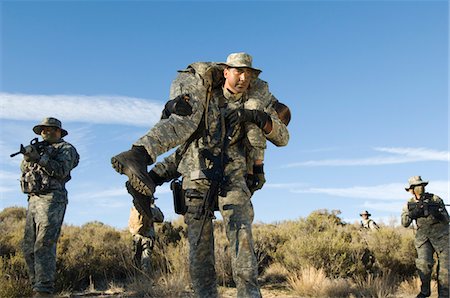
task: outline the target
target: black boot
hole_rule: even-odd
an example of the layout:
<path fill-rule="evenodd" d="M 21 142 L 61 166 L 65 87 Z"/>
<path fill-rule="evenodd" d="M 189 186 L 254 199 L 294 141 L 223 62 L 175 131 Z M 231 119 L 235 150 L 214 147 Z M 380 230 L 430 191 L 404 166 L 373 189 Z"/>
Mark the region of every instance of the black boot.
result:
<path fill-rule="evenodd" d="M 126 187 L 128 192 L 133 198 L 133 204 L 136 209 L 142 216 L 146 216 L 150 221 L 153 219 L 153 215 L 151 211 L 151 205 L 152 201 L 153 201 L 151 196 L 146 196 L 142 194 L 136 190 L 132 187 L 129 181 L 126 182 Z"/>
<path fill-rule="evenodd" d="M 134 146 L 129 150 L 121 153 L 111 158 L 111 162 L 113 167 L 118 173 L 127 175 L 131 184 L 134 189 L 143 194 L 147 196 L 152 196 L 155 190 L 155 185 L 149 175 L 147 171 L 147 165 L 151 164 L 153 163 L 152 159 L 148 154 L 144 147 L 140 146 Z"/>

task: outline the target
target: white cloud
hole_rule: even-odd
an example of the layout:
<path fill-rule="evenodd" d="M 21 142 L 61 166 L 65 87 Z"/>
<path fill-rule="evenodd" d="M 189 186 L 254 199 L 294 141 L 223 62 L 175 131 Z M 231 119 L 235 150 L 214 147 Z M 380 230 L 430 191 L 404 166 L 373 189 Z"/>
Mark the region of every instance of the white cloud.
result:
<path fill-rule="evenodd" d="M 425 161 L 439 161 L 450 162 L 450 153 L 447 151 L 439 151 L 431 149 L 423 148 L 391 147 L 393 148 L 383 147 L 378 147 L 373 150 L 381 152 L 392 154 L 388 156 L 380 156 L 356 159 L 335 159 L 315 160 L 293 163 L 284 166 L 287 168 L 295 167 L 314 166 L 370 166 L 394 164 L 407 163 Z"/>
<path fill-rule="evenodd" d="M 289 184 L 268 184 L 264 187 L 273 188 L 282 188 L 294 193 L 322 194 L 331 196 L 340 197 L 362 199 L 370 199 L 380 201 L 390 200 L 403 201 L 411 196 L 405 191 L 406 183 L 398 183 L 384 184 L 372 186 L 354 186 L 339 188 L 335 188 L 305 187 L 300 184 L 295 184 L 291 183 Z M 449 189 L 450 181 L 431 181 L 426 188 L 426 191 L 437 195 L 444 199 L 447 202 L 449 195 Z"/>
<path fill-rule="evenodd" d="M 0 93 L 0 118 L 12 120 L 41 120 L 49 115 L 68 121 L 109 124 L 120 124 L 149 127 L 158 121 L 160 117 L 163 105 L 154 101 L 144 99 L 121 96 L 109 96 L 101 95 L 97 96 L 75 95 L 40 95 Z"/>

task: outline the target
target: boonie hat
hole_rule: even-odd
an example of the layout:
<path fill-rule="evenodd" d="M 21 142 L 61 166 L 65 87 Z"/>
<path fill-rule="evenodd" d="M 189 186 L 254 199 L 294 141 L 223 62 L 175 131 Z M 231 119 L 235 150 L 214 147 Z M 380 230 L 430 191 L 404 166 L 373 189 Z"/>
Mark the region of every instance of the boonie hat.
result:
<path fill-rule="evenodd" d="M 414 186 L 422 185 L 426 186 L 428 183 L 428 181 L 423 181 L 421 177 L 422 176 L 413 176 L 408 179 L 409 186 L 404 188 L 406 189 L 404 190 L 408 191 Z"/>
<path fill-rule="evenodd" d="M 364 211 L 361 213 L 360 212 L 360 216 L 365 215 L 371 216 L 371 214 L 366 210 Z"/>
<path fill-rule="evenodd" d="M 252 56 L 248 54 L 243 52 L 238 52 L 240 53 L 233 53 L 229 55 L 228 54 L 227 60 L 226 62 L 218 63 L 220 64 L 235 68 L 249 68 L 259 73 L 263 71 L 261 70 L 253 67 L 252 64 Z"/>
<path fill-rule="evenodd" d="M 61 137 L 63 137 L 67 135 L 69 133 L 64 129 L 62 128 L 61 121 L 55 118 L 51 117 L 46 117 L 48 118 L 44 118 L 41 123 L 35 126 L 34 126 L 33 130 L 36 134 L 40 135 L 44 127 L 55 127 L 60 129 L 61 131 Z"/>

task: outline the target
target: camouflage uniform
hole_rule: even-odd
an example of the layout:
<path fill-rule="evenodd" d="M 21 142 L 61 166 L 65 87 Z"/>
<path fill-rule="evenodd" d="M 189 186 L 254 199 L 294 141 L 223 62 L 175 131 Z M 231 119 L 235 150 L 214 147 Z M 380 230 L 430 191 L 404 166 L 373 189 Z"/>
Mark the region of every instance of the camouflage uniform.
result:
<path fill-rule="evenodd" d="M 22 191 L 28 194 L 28 206 L 23 246 L 24 255 L 28 268 L 30 280 L 34 291 L 53 293 L 56 265 L 56 248 L 68 200 L 65 185 L 71 178 L 70 171 L 78 165 L 79 156 L 75 148 L 70 144 L 61 139 L 60 141 L 46 146 L 44 153 L 38 162 L 22 161 L 21 166 L 22 175 L 21 180 Z"/>
<path fill-rule="evenodd" d="M 152 204 L 151 207 L 151 211 L 154 218 L 150 221 L 146 216 L 142 216 L 134 207 L 131 208 L 128 226 L 130 232 L 133 236 L 133 244 L 134 260 L 136 267 L 148 272 L 151 270 L 151 263 L 150 259 L 153 248 L 155 237 L 154 222 L 160 223 L 164 221 L 164 216 L 160 209 L 156 205 Z"/>
<path fill-rule="evenodd" d="M 375 230 L 379 229 L 378 225 L 371 219 L 364 219 L 362 220 L 361 221 L 361 227 L 365 229 L 371 230 Z"/>
<path fill-rule="evenodd" d="M 430 294 L 430 287 L 432 268 L 434 263 L 433 256 L 435 251 L 438 258 L 437 276 L 438 274 L 438 291 L 439 297 L 449 297 L 449 216 L 445 208 L 442 209 L 440 220 L 431 214 L 425 217 L 420 217 L 415 219 L 417 227 L 415 238 L 415 245 L 418 256 L 416 260 L 416 266 L 418 270 L 419 276 L 422 282 L 421 291 L 422 297 L 428 297 Z M 403 226 L 408 228 L 414 219 L 410 218 L 407 206 L 402 209 L 401 221 Z M 442 204 L 444 206 L 441 198 L 432 194 L 424 194 L 429 197 L 431 202 Z M 407 202 L 416 202 L 415 196 Z"/>
<path fill-rule="evenodd" d="M 227 103 L 225 110 L 233 110 L 245 107 L 246 101 L 252 98 L 261 98 L 265 103 L 264 108 L 271 118 L 273 130 L 268 134 L 253 139 L 260 142 L 261 149 L 265 149 L 265 139 L 267 138 L 280 145 L 287 144 L 289 136 L 286 126 L 282 123 L 273 107 L 267 106 L 271 99 L 266 82 L 256 79 L 246 93 L 234 95 L 222 88 L 223 70 L 218 71 L 215 63 L 194 63 L 180 73 L 171 86 L 170 97 L 174 98 L 181 94 L 189 94 L 193 114 L 186 116 L 172 114 L 169 118 L 159 121 L 148 133 L 133 144 L 135 146 L 143 146 L 153 161 L 161 154 L 179 145 L 177 153 L 167 157 L 164 163 L 158 163 L 153 169 L 162 177 L 168 177 L 164 173 L 183 176 L 183 188 L 185 192 L 187 210 L 185 221 L 188 226 L 188 240 L 190 244 L 190 273 L 195 292 L 198 297 L 218 297 L 214 256 L 214 244 L 212 218 L 208 218 L 203 229 L 200 244 L 196 244 L 200 232 L 202 221 L 193 217 L 202 204 L 203 197 L 211 184 L 201 172 L 211 166 L 209 160 L 204 160 L 199 151 L 204 148 L 217 155 L 220 151 L 222 142 L 221 135 L 223 130 L 219 108 L 219 102 L 223 101 Z M 227 237 L 230 243 L 233 278 L 236 284 L 238 297 L 261 297 L 257 279 L 257 261 L 254 253 L 251 226 L 254 216 L 253 206 L 250 199 L 251 193 L 247 186 L 245 178 L 247 171 L 246 150 L 246 128 L 239 126 L 234 129 L 229 147 L 225 152 L 232 161 L 226 165 L 224 173 L 227 178 L 226 193 L 218 196 L 218 203 L 226 228 Z"/>
<path fill-rule="evenodd" d="M 227 109 L 243 108 L 243 98 L 237 98 L 218 87 L 213 92 L 207 116 L 209 125 L 208 135 L 193 142 L 186 151 L 179 165 L 178 170 L 183 176 L 183 189 L 185 189 L 188 211 L 185 217 L 185 221 L 188 226 L 188 237 L 190 245 L 190 268 L 191 278 L 198 297 L 217 297 L 216 282 L 216 277 L 214 265 L 214 244 L 212 219 L 207 220 L 199 245 L 195 243 L 200 232 L 201 221 L 194 219 L 194 215 L 201 204 L 209 185 L 208 180 L 201 176 L 201 170 L 209 167 L 209 161 L 203 159 L 198 151 L 205 147 L 217 153 L 221 145 L 220 134 L 222 129 L 220 123 L 220 115 L 218 103 L 221 97 L 225 97 L 228 104 Z M 256 257 L 254 253 L 251 226 L 254 216 L 253 206 L 250 200 L 250 192 L 245 182 L 246 166 L 244 139 L 244 130 L 238 126 L 234 131 L 230 144 L 226 152 L 233 161 L 225 166 L 225 175 L 229 179 L 226 186 L 227 192 L 225 196 L 219 196 L 218 200 L 219 208 L 225 223 L 227 237 L 230 243 L 232 263 L 233 277 L 236 283 L 239 297 L 260 297 L 259 287 L 257 281 L 257 266 Z"/>
<path fill-rule="evenodd" d="M 190 65 L 186 70 L 180 71 L 180 73 L 171 85 L 170 94 L 170 98 L 174 98 L 181 94 L 189 94 L 190 98 L 189 102 L 192 106 L 193 113 L 188 116 L 180 116 L 173 113 L 169 118 L 160 120 L 148 133 L 136 141 L 133 146 L 144 146 L 150 156 L 154 162 L 158 156 L 179 145 L 186 143 L 191 135 L 196 131 L 201 120 L 207 103 L 207 99 L 211 88 L 218 88 L 223 81 L 223 68 L 217 64 L 208 62 L 198 62 Z M 278 117 L 276 112 L 270 104 L 274 99 L 269 91 L 267 83 L 257 77 L 252 84 L 245 99 L 244 108 L 265 110 L 271 117 L 273 129 L 270 133 L 264 135 L 260 129 L 250 124 L 246 128 L 247 132 L 251 130 L 249 141 L 252 147 L 258 150 L 253 153 L 254 159 L 263 159 L 266 146 L 265 142 L 266 138 L 277 146 L 284 146 L 288 143 L 289 135 L 287 128 Z"/>

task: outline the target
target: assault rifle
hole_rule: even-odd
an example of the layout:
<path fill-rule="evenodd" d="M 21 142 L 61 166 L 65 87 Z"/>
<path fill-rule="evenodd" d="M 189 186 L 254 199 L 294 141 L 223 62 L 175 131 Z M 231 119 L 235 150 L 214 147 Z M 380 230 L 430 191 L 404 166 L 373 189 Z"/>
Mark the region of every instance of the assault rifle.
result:
<path fill-rule="evenodd" d="M 430 201 L 433 196 L 426 194 L 421 196 L 417 202 L 408 202 L 408 210 L 413 220 L 422 217 L 426 217 L 431 214 L 437 219 L 441 219 L 443 216 L 441 212 L 445 210 L 445 206 L 450 206 L 446 204 Z"/>
<path fill-rule="evenodd" d="M 30 145 L 25 146 L 24 147 L 22 143 L 20 146 L 20 150 L 10 155 L 10 157 L 13 157 L 19 154 L 28 155 L 29 155 L 34 151 L 38 152 L 41 156 L 43 152 L 45 147 L 49 144 L 47 141 L 41 141 L 39 142 L 38 138 L 35 138 L 30 141 Z"/>
<path fill-rule="evenodd" d="M 208 218 L 214 218 L 214 211 L 218 195 L 224 196 L 227 192 L 224 188 L 228 178 L 224 175 L 225 166 L 231 161 L 226 153 L 231 137 L 232 128 L 225 124 L 223 106 L 220 108 L 221 112 L 221 125 L 222 129 L 221 138 L 221 149 L 219 154 L 215 155 L 207 149 L 200 150 L 199 154 L 212 163 L 212 167 L 203 171 L 204 174 L 210 182 L 210 186 L 203 199 L 201 208 L 199 208 L 193 218 L 197 220 L 203 219 L 200 230 L 196 243 L 197 247 L 200 242 L 204 227 L 205 224 Z"/>

